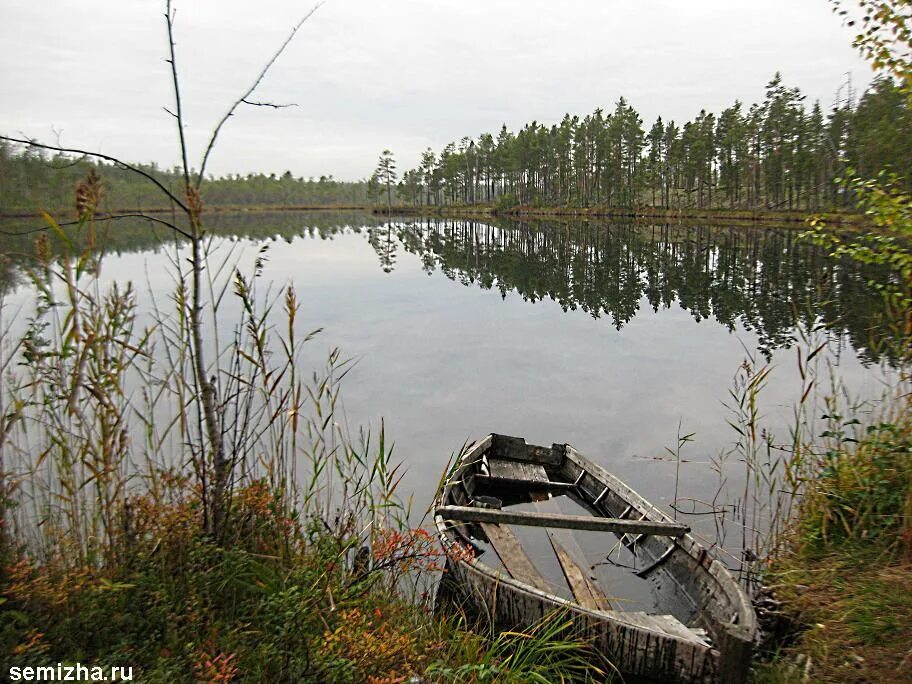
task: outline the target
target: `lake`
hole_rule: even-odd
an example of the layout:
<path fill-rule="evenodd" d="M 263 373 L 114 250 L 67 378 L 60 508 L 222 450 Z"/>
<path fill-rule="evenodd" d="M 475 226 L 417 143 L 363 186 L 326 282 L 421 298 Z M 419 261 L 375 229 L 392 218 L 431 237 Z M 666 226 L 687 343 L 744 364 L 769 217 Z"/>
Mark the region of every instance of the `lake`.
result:
<path fill-rule="evenodd" d="M 762 396 L 766 423 L 779 442 L 787 442 L 792 407 L 803 391 L 796 372 L 800 330 L 825 324 L 830 353 L 817 358 L 837 365 L 847 393 L 856 398 L 878 397 L 888 368 L 876 350 L 880 333 L 881 297 L 867 285 L 869 276 L 797 240 L 797 231 L 775 227 L 677 226 L 631 223 L 430 219 L 385 221 L 367 214 L 288 213 L 212 215 L 215 259 L 235 259 L 248 271 L 265 244 L 263 279 L 280 286 L 293 282 L 301 301 L 300 330 L 324 329 L 306 348 L 304 363 L 317 368 L 334 345 L 357 362 L 343 385 L 344 408 L 350 423 L 378 426 L 381 417 L 407 472 L 400 489 L 423 512 L 450 457 L 466 442 L 493 431 L 523 437 L 534 443 L 569 442 L 667 510 L 677 488 L 682 507 L 703 510 L 714 497 L 719 503 L 738 498 L 745 466 L 729 455 L 723 488 L 712 463 L 731 451 L 738 434 L 729 425 L 729 391 L 743 361 L 775 367 Z M 105 238 L 104 279 L 133 280 L 144 302 L 165 300 L 172 288 L 170 236 L 160 228 L 138 223 L 111 229 Z M 6 322 L 23 323 L 32 293 L 9 261 L 3 270 Z M 30 236 L 7 240 L 6 254 L 28 252 Z M 682 447 L 680 466 L 672 455 L 679 435 L 693 433 L 693 440 Z M 698 515 L 690 523 L 709 534 L 712 522 Z M 826 382 L 814 392 L 827 393 Z"/>

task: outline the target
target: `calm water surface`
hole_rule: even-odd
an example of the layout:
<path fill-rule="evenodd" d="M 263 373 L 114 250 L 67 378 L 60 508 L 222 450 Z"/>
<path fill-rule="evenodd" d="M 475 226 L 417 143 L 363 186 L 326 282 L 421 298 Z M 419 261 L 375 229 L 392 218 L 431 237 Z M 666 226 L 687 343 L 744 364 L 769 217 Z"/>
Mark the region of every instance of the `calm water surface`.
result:
<path fill-rule="evenodd" d="M 748 357 L 776 366 L 763 398 L 770 427 L 785 440 L 790 407 L 800 394 L 794 345 L 797 325 L 825 321 L 846 387 L 857 396 L 878 396 L 882 374 L 872 348 L 879 298 L 866 285 L 868 276 L 838 265 L 814 250 L 797 244 L 795 233 L 780 229 L 581 223 L 492 223 L 448 220 L 382 223 L 370 216 L 253 215 L 215 216 L 218 254 L 233 248 L 247 270 L 263 244 L 268 245 L 264 277 L 279 286 L 293 282 L 302 301 L 302 330 L 321 327 L 325 330 L 308 348 L 305 360 L 317 367 L 333 345 L 358 361 L 342 389 L 349 422 L 377 425 L 382 418 L 408 473 L 402 486 L 421 510 L 428 505 L 447 459 L 465 442 L 492 431 L 521 436 L 534 443 L 570 442 L 662 506 L 673 499 L 676 465 L 667 456 L 680 430 L 695 437 L 684 449 L 678 493 L 706 501 L 718 490 L 718 479 L 708 462 L 729 450 L 735 438 L 724 403 L 739 365 Z M 131 280 L 163 301 L 172 286 L 162 233 L 144 225 L 111 232 L 104 276 Z M 30 300 L 28 287 L 9 285 L 15 274 L 7 269 L 8 312 Z M 729 487 L 737 487 L 742 465 L 731 463 Z"/>

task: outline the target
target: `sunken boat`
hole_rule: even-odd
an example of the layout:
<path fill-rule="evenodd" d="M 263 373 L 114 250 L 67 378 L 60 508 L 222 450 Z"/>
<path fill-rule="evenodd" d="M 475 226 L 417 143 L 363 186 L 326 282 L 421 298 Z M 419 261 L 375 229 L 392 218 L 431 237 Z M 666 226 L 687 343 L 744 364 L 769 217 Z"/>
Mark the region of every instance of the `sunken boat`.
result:
<path fill-rule="evenodd" d="M 491 434 L 466 448 L 448 473 L 434 506 L 435 525 L 448 555 L 448 567 L 437 595 L 437 610 L 458 609 L 470 615 L 483 616 L 498 630 L 526 629 L 558 610 L 568 611 L 574 634 L 588 640 L 628 681 L 679 682 L 738 684 L 748 678 L 757 625 L 751 602 L 729 570 L 692 536 L 688 527 L 675 521 L 614 476 L 569 445 L 535 446 L 521 438 Z M 621 571 L 639 585 L 645 599 L 626 601 L 620 589 L 632 582 L 623 579 L 614 587 L 598 575 L 606 567 Z M 581 544 L 585 542 L 591 559 L 593 547 L 608 561 L 590 565 Z M 551 565 L 551 574 L 541 571 L 538 566 Z M 530 547 L 547 553 L 528 553 Z M 529 537 L 538 534 L 538 546 Z"/>

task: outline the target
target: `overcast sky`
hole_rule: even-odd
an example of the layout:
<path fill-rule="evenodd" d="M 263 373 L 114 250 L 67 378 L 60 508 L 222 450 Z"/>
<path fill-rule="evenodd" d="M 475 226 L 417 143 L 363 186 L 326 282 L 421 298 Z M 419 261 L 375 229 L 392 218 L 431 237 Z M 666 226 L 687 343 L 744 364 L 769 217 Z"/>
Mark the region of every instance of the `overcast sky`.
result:
<path fill-rule="evenodd" d="M 705 108 L 717 112 L 737 99 L 749 103 L 762 99 L 765 85 L 777 69 L 787 82 L 828 107 L 850 71 L 858 90 L 870 80 L 870 70 L 850 46 L 852 30 L 842 26 L 826 0 L 577 0 L 561 2 L 532 0 L 329 0 L 307 22 L 261 86 L 257 99 L 300 106 L 286 109 L 246 108 L 226 126 L 208 169 L 216 174 L 259 171 L 354 179 L 369 176 L 383 147 L 394 150 L 401 170 L 414 165 L 424 147 L 439 148 L 463 136 L 497 131 L 504 122 L 513 130 L 534 119 L 550 125 L 566 112 L 584 115 L 599 106 L 610 110 L 621 95 L 635 106 L 648 126 L 658 115 L 683 121 Z M 172 107 L 162 0 L 0 0 L 0 132 L 88 148 L 134 161 L 154 161 L 169 167 L 176 162 L 174 122 L 162 107 Z M 311 3 L 286 0 L 176 0 L 178 57 L 190 141 L 197 160 L 212 126 L 248 84 Z"/>

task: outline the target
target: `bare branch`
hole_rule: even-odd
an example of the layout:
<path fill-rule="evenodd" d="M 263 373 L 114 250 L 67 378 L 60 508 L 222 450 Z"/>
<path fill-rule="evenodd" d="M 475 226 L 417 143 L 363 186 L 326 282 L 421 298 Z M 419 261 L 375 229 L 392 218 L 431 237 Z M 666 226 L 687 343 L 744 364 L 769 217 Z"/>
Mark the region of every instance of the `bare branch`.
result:
<path fill-rule="evenodd" d="M 271 108 L 278 109 L 293 107 L 298 107 L 299 105 L 295 103 L 283 104 L 278 104 L 267 102 L 263 102 L 253 101 L 246 99 L 242 99 L 241 102 L 250 106 L 261 107 L 267 107 Z"/>
<path fill-rule="evenodd" d="M 197 178 L 197 188 L 202 183 L 208 159 L 222 127 L 234 113 L 239 106 L 247 101 L 260 84 L 269 70 L 291 42 L 297 32 L 301 27 L 319 8 L 323 4 L 321 0 L 297 23 L 288 36 L 264 67 L 248 89 L 236 100 L 218 123 L 213 131 L 204 154 Z"/>
<path fill-rule="evenodd" d="M 60 144 L 62 137 L 63 130 L 55 127 L 51 126 L 52 133 L 54 138 L 58 145 Z"/>
<path fill-rule="evenodd" d="M 156 178 L 147 172 L 110 155 L 73 148 L 44 144 L 28 138 L 15 138 L 8 136 L 0 135 L 0 140 L 61 153 L 71 153 L 104 160 L 112 163 L 119 168 L 130 171 L 147 179 L 155 185 L 173 202 L 185 212 L 189 213 L 188 207 Z"/>
<path fill-rule="evenodd" d="M 95 221 L 113 221 L 128 218 L 140 218 L 163 225 L 167 227 L 187 239 L 192 241 L 192 235 L 168 220 L 163 219 L 141 212 L 129 212 L 124 213 L 105 215 L 96 215 Z M 59 224 L 63 226 L 68 224 Z"/>
<path fill-rule="evenodd" d="M 202 230 L 200 219 L 202 201 L 199 192 L 199 184 L 203 177 L 203 168 L 195 186 L 191 184 L 187 144 L 184 129 L 184 122 L 173 31 L 176 14 L 172 10 L 172 0 L 167 0 L 165 17 L 168 37 L 170 63 L 175 104 L 175 117 L 178 128 L 188 215 L 190 221 L 192 254 L 189 260 L 191 265 L 190 350 L 190 357 L 199 393 L 199 420 L 204 428 L 212 454 L 213 475 L 211 497 L 207 497 L 207 487 L 203 478 L 203 492 L 209 503 L 204 505 L 204 528 L 217 538 L 221 535 L 226 511 L 226 486 L 231 475 L 231 465 L 225 457 L 223 436 L 220 430 L 217 401 L 217 388 L 208 376 L 202 332 L 201 275 L 206 266 L 206 257 L 201 253 Z M 205 471 L 205 451 L 202 451 L 197 471 L 202 475 Z M 214 135 L 206 155 L 214 143 Z"/>
<path fill-rule="evenodd" d="M 176 12 L 171 10 L 171 0 L 167 0 L 165 17 L 166 21 L 170 56 L 169 62 L 171 70 L 176 109 L 174 116 L 177 122 L 185 185 L 185 190 L 189 190 L 190 184 L 190 178 L 187 147 L 185 138 L 182 111 L 182 106 L 176 62 L 173 29 Z"/>
<path fill-rule="evenodd" d="M 126 212 L 128 213 L 108 214 L 101 213 L 96 214 L 94 218 L 96 222 L 101 222 L 114 221 L 127 218 L 142 218 L 165 226 L 189 240 L 193 237 L 184 230 L 173 223 L 164 219 L 149 215 L 142 212 Z M 0 234 L 11 237 L 20 237 L 47 230 L 47 226 L 43 225 L 18 231 L 4 230 L 0 229 Z M 61 227 L 66 227 L 80 224 L 84 221 L 80 219 L 63 222 L 58 222 L 57 225 Z"/>
<path fill-rule="evenodd" d="M 22 230 L 12 230 L 0 229 L 0 234 L 9 237 L 21 237 L 47 230 L 48 226 L 45 225 L 39 226 Z M 65 225 L 64 223 L 59 225 Z"/>

